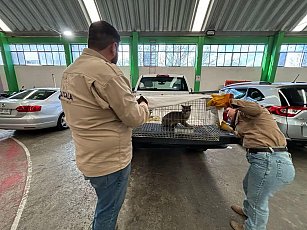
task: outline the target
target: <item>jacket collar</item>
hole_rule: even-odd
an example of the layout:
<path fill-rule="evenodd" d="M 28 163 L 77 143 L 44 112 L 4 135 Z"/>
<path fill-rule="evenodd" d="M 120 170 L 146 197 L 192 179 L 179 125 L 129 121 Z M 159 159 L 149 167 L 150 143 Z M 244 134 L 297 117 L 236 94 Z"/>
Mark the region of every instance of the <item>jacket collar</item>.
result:
<path fill-rule="evenodd" d="M 111 62 L 108 60 L 102 55 L 96 51 L 92 49 L 88 48 L 84 48 L 82 54 L 87 55 L 93 56 L 104 60 L 107 62 Z"/>

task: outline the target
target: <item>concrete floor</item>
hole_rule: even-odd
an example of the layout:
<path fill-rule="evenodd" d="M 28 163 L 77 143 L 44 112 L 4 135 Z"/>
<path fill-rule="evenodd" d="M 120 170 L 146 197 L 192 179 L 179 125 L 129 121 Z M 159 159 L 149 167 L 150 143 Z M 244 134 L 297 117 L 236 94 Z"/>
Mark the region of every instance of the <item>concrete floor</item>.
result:
<path fill-rule="evenodd" d="M 189 152 L 183 149 L 135 149 L 132 165 L 132 172 L 125 202 L 121 211 L 118 222 L 119 230 L 166 230 L 170 229 L 187 230 L 202 229 L 206 230 L 225 229 L 230 229 L 229 222 L 230 218 L 243 221 L 229 209 L 231 204 L 241 204 L 243 197 L 242 187 L 241 183 L 248 166 L 244 151 L 240 146 L 232 145 L 229 149 L 208 150 L 204 152 Z M 52 130 L 45 130 L 32 132 L 14 132 L 0 131 L 0 156 L 7 154 L 8 137 L 13 136 L 26 145 L 31 155 L 33 171 L 31 184 L 26 205 L 19 222 L 18 229 L 36 230 L 77 229 L 89 229 L 95 205 L 95 196 L 94 191 L 76 168 L 74 158 L 74 149 L 69 130 L 59 132 Z M 307 230 L 307 148 L 295 146 L 291 150 L 297 173 L 295 182 L 272 198 L 270 204 L 270 217 L 268 230 L 287 230 L 292 229 Z M 16 198 L 4 193 L 0 195 L 0 229 L 9 230 L 15 217 L 12 210 L 17 211 Z M 0 178 L 9 173 L 0 167 Z"/>

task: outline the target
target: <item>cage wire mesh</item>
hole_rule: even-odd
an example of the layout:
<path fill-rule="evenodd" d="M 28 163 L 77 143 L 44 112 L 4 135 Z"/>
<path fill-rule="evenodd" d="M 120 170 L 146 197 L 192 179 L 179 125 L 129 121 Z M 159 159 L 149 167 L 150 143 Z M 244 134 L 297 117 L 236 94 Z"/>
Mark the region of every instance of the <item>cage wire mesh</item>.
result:
<path fill-rule="evenodd" d="M 195 100 L 179 104 L 152 109 L 150 111 L 150 116 L 146 123 L 138 127 L 133 130 L 133 137 L 166 138 L 196 140 L 219 141 L 220 131 L 218 125 L 218 119 L 217 110 L 213 107 L 206 108 L 206 99 L 197 99 Z"/>

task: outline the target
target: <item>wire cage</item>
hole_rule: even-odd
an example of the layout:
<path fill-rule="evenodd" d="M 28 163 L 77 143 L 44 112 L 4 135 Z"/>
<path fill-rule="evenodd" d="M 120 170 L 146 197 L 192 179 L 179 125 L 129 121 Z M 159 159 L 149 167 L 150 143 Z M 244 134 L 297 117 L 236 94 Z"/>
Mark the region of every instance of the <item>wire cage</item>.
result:
<path fill-rule="evenodd" d="M 202 98 L 174 105 L 157 108 L 150 110 L 150 116 L 147 122 L 133 130 L 133 137 L 140 137 L 163 138 L 196 140 L 219 141 L 220 131 L 218 125 L 218 117 L 216 109 L 211 107 L 207 109 L 206 103 L 206 99 Z"/>

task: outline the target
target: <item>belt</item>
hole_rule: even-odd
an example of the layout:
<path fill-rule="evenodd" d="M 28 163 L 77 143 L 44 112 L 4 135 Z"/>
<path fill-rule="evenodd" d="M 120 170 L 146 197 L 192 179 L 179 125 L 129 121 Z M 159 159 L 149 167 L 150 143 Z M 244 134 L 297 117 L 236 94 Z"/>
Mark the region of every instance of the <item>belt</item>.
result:
<path fill-rule="evenodd" d="M 288 151 L 288 148 L 286 147 L 275 148 L 271 147 L 266 147 L 268 148 L 249 148 L 246 150 L 250 153 L 266 152 L 271 152 L 269 153 L 277 152 L 281 152 Z"/>

